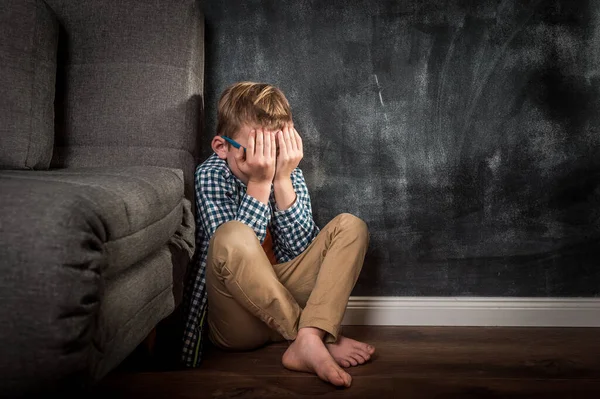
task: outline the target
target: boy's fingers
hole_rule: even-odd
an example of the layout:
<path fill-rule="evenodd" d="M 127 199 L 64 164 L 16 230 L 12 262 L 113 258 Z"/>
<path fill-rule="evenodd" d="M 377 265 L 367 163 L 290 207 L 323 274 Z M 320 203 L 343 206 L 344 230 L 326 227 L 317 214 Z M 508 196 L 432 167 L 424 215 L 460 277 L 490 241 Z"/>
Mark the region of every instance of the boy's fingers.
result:
<path fill-rule="evenodd" d="M 295 137 L 298 150 L 302 153 L 303 153 L 303 143 L 301 138 L 298 132 L 294 129 L 293 129 Z"/>
<path fill-rule="evenodd" d="M 257 131 L 253 129 L 250 133 L 248 142 L 248 146 L 247 151 L 250 156 L 254 156 L 255 152 L 256 132 Z"/>
<path fill-rule="evenodd" d="M 271 155 L 274 161 L 276 160 L 277 153 L 276 132 L 273 132 L 271 135 Z"/>
<path fill-rule="evenodd" d="M 296 134 L 296 132 L 293 125 L 293 122 L 290 122 L 290 139 L 293 145 L 295 152 L 298 152 L 299 148 L 296 138 L 295 132 Z"/>
<path fill-rule="evenodd" d="M 257 130 L 256 139 L 255 149 L 255 153 L 258 157 L 263 155 L 264 147 L 264 134 L 261 128 Z"/>
<path fill-rule="evenodd" d="M 289 142 L 286 137 L 286 133 L 284 132 L 282 132 L 282 141 L 284 144 L 286 152 L 285 151 L 286 157 L 291 153 L 292 149 Z"/>
<path fill-rule="evenodd" d="M 286 157 L 288 153 L 283 131 L 279 131 L 277 135 L 278 139 L 279 145 L 280 156 Z"/>
<path fill-rule="evenodd" d="M 297 149 L 295 144 L 295 140 L 292 139 L 292 134 L 290 130 L 288 129 L 286 132 L 286 143 L 291 152 L 296 152 Z"/>
<path fill-rule="evenodd" d="M 282 129 L 282 130 L 284 137 L 285 139 L 285 137 L 289 131 L 289 123 L 285 123 Z"/>
<path fill-rule="evenodd" d="M 294 128 L 293 121 L 289 121 L 291 122 L 288 122 L 288 126 L 290 134 L 290 141 L 292 145 L 294 152 L 297 152 L 298 148 L 295 138 L 294 131 L 295 131 Z"/>
<path fill-rule="evenodd" d="M 263 133 L 264 137 L 264 151 L 263 155 L 267 158 L 270 157 L 271 153 L 271 132 L 267 132 L 269 131 Z"/>

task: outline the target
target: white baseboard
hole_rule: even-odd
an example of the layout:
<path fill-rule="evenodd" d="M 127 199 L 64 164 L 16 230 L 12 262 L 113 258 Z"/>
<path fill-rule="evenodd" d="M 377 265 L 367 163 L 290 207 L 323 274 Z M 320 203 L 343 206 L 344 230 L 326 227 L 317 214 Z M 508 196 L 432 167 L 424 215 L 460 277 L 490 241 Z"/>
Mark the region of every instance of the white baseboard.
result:
<path fill-rule="evenodd" d="M 483 326 L 548 327 L 600 327 L 600 298 L 511 298 L 455 297 L 350 297 L 343 323 L 345 325 L 417 326 Z"/>

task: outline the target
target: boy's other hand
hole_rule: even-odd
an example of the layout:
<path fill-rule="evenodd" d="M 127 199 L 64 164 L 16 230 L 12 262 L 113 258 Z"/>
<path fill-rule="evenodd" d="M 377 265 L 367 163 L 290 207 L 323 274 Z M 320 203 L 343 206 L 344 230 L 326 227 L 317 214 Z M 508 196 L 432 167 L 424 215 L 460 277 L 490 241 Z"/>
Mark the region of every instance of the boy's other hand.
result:
<path fill-rule="evenodd" d="M 276 165 L 275 180 L 281 179 L 290 178 L 292 173 L 298 166 L 303 156 L 303 144 L 300 136 L 294 127 L 293 122 L 288 122 L 281 131 L 277 132 L 277 143 L 279 146 L 279 152 Z"/>
<path fill-rule="evenodd" d="M 252 130 L 249 135 L 248 144 L 246 151 L 241 146 L 235 155 L 235 159 L 238 166 L 241 171 L 248 176 L 248 183 L 266 184 L 270 185 L 274 178 L 276 166 L 276 142 L 274 133 L 265 131 L 261 128 Z"/>

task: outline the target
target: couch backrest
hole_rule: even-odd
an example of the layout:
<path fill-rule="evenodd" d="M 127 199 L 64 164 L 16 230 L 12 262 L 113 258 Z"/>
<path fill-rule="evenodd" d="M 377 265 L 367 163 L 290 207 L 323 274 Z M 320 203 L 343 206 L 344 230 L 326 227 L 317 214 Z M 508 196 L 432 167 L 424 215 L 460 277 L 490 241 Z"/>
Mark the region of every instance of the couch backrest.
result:
<path fill-rule="evenodd" d="M 43 0 L 1 0 L 0 6 L 0 169 L 47 169 L 50 163 L 54 138 L 54 102 L 58 29 L 58 24 L 53 12 Z"/>
<path fill-rule="evenodd" d="M 186 180 L 186 196 L 192 197 L 196 147 L 201 133 L 203 100 L 204 38 L 204 24 L 199 0 L 140 0 L 132 1 L 110 0 L 46 0 L 60 22 L 56 95 L 56 134 L 52 167 L 120 165 L 148 165 L 173 167 L 183 169 Z"/>

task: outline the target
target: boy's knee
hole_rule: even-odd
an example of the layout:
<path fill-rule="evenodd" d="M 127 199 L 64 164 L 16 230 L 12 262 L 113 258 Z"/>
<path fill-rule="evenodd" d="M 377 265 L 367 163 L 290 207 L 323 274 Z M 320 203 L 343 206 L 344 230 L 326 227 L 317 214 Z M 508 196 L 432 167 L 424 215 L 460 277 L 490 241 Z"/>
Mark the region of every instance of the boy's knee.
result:
<path fill-rule="evenodd" d="M 258 239 L 253 229 L 241 222 L 237 221 L 231 221 L 221 225 L 215 232 L 211 240 L 210 246 L 212 247 L 213 252 L 217 251 L 218 252 L 225 251 L 226 254 L 244 254 L 256 250 Z"/>
<path fill-rule="evenodd" d="M 346 230 L 350 230 L 356 233 L 357 237 L 364 239 L 367 243 L 369 239 L 369 233 L 367 224 L 360 218 L 356 216 L 349 213 L 343 213 L 339 215 L 338 214 L 337 218 L 342 229 Z"/>

